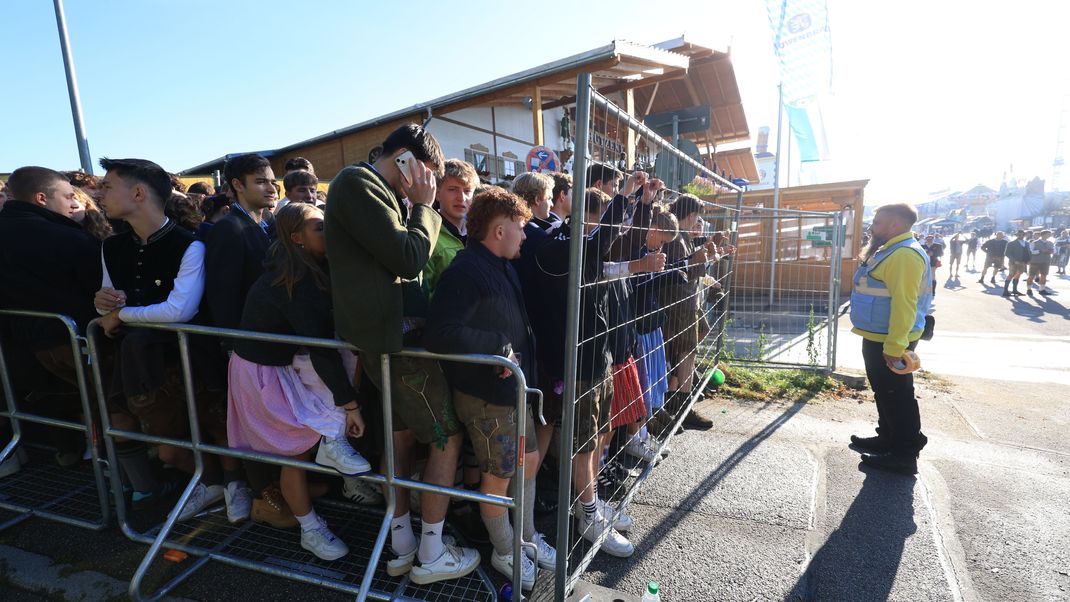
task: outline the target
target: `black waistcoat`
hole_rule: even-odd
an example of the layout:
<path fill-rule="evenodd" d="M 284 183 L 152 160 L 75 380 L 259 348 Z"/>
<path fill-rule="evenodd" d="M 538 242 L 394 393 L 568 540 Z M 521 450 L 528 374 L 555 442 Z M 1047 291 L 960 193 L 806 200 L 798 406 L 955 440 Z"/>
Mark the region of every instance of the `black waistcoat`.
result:
<path fill-rule="evenodd" d="M 155 233 L 144 243 L 132 232 L 114 235 L 103 242 L 103 252 L 106 266 L 114 288 L 125 292 L 127 296 L 126 306 L 135 307 L 152 305 L 164 302 L 172 290 L 181 265 L 182 259 L 188 247 L 196 238 L 194 234 L 177 225 L 174 221 L 169 221 L 165 226 Z"/>

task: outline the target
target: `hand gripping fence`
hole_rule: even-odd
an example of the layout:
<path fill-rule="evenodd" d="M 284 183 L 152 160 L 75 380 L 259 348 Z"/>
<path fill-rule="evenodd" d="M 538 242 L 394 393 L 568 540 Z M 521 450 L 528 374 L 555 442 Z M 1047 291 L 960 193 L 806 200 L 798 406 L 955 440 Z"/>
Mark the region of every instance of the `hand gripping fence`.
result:
<path fill-rule="evenodd" d="M 742 189 L 681 151 L 679 130 L 670 142 L 591 87 L 591 74 L 580 74 L 577 79 L 575 145 L 568 284 L 560 457 L 562 461 L 558 477 L 557 562 L 553 592 L 536 587 L 533 599 L 564 600 L 610 538 L 612 529 L 602 527 L 594 537 L 591 523 L 586 530 L 572 509 L 591 489 L 602 502 L 603 525 L 622 524 L 626 508 L 655 467 L 671 438 L 705 389 L 721 359 L 733 272 Z M 681 241 L 689 256 L 670 258 L 662 274 L 613 276 L 604 265 L 592 279 L 587 254 L 593 247 L 588 244 L 603 229 L 624 235 L 641 224 L 631 223 L 640 205 L 677 199 L 681 191 L 694 193 L 703 199 L 694 226 Z M 664 338 L 652 347 L 631 347 L 634 357 L 614 357 L 609 374 L 579 373 L 599 364 L 600 340 L 622 335 L 658 312 L 640 312 L 589 324 L 588 297 L 598 298 L 607 287 L 616 286 L 626 295 L 637 290 L 646 276 L 651 284 L 662 275 L 688 281 L 690 287 L 684 294 L 659 300 L 659 311 L 673 313 L 672 324 L 656 330 Z M 594 446 L 592 466 L 596 466 L 614 432 L 606 425 L 578 439 L 578 401 L 629 380 L 635 364 L 647 367 L 670 347 L 676 354 L 662 360 L 663 374 L 646 373 L 637 393 L 633 385 L 618 392 L 608 416 L 614 426 L 622 422 L 632 429 L 660 427 L 661 434 L 648 440 L 648 459 L 636 462 L 611 444 L 596 477 L 584 483 L 577 479 L 574 466 L 584 467 L 584 446 Z M 592 222 L 585 210 L 585 191 L 591 184 L 587 169 L 594 163 L 618 168 L 626 179 L 634 171 L 646 171 L 667 183 L 661 198 L 624 199 L 624 217 L 612 217 L 616 200 L 601 208 L 601 218 Z M 692 259 L 717 229 L 725 233 L 712 257 Z M 680 392 L 662 406 L 656 400 L 672 382 Z M 647 228 L 660 234 L 663 230 L 652 224 Z M 637 420 L 630 415 L 645 407 Z M 610 295 L 608 305 L 621 303 Z M 636 260 L 634 255 L 612 261 Z M 600 402 L 611 404 L 608 394 Z"/>
<path fill-rule="evenodd" d="M 30 412 L 20 406 L 17 396 L 20 374 L 13 374 L 9 363 L 15 353 L 29 353 L 24 349 L 15 349 L 10 340 L 0 341 L 0 377 L 5 405 L 0 415 L 9 420 L 12 436 L 0 453 L 0 463 L 12 459 L 17 463 L 20 456 L 33 460 L 14 473 L 0 479 L 0 507 L 17 514 L 13 517 L 0 523 L 0 531 L 35 516 L 94 530 L 104 529 L 110 521 L 110 509 L 104 467 L 98 455 L 97 438 L 98 433 L 85 376 L 83 339 L 74 320 L 64 315 L 32 311 L 0 310 L 0 319 L 13 323 L 26 320 L 55 321 L 62 324 L 66 331 L 71 357 L 72 376 L 80 405 L 81 421 L 67 420 Z M 84 465 L 61 468 L 42 450 L 25 442 L 23 422 L 83 433 L 91 462 L 90 471 Z M 49 379 L 60 380 L 58 376 L 49 374 Z"/>
<path fill-rule="evenodd" d="M 132 578 L 128 592 L 134 600 L 160 599 L 210 560 L 300 582 L 358 595 L 356 599 L 496 600 L 493 585 L 481 569 L 465 578 L 420 586 L 410 583 L 407 577 L 388 577 L 379 565 L 396 504 L 394 487 L 386 487 L 386 508 L 378 528 L 364 530 L 375 539 L 366 561 L 354 560 L 358 553 L 355 545 L 348 556 L 333 562 L 320 561 L 298 550 L 292 535 L 286 535 L 288 549 L 282 549 L 275 529 L 249 521 L 230 527 L 211 512 L 207 518 L 196 517 L 193 528 L 176 520 L 203 475 L 205 453 L 298 468 L 339 477 L 338 471 L 317 464 L 266 453 L 228 448 L 204 442 L 199 425 L 190 358 L 189 337 L 199 335 L 358 351 L 343 341 L 261 333 L 184 324 L 127 324 L 127 328 L 144 328 L 176 334 L 190 430 L 190 440 L 153 436 L 112 427 L 99 372 L 101 329 L 97 320 L 89 325 L 89 346 L 102 416 L 103 436 L 111 466 L 118 466 L 115 447 L 115 438 L 180 447 L 193 452 L 196 470 L 163 524 L 142 532 L 134 528 L 121 487 L 115 487 L 116 514 L 123 533 L 133 541 L 149 544 L 149 549 Z M 519 558 L 523 547 L 535 547 L 522 541 L 523 487 L 516 487 L 514 497 L 492 496 L 457 488 L 441 487 L 395 476 L 390 382 L 390 355 L 381 356 L 385 475 L 367 473 L 359 476 L 366 481 L 512 508 L 517 527 L 513 543 L 514 558 Z M 538 416 L 542 417 L 541 392 L 527 387 L 521 367 L 501 356 L 439 354 L 417 349 L 407 349 L 392 355 L 498 366 L 511 370 L 517 377 L 517 441 L 523 441 L 528 394 L 538 399 Z M 164 547 L 198 556 L 196 561 L 150 595 L 143 592 L 143 583 L 151 566 Z M 359 509 L 340 503 L 316 502 L 318 510 L 342 521 Z M 523 445 L 520 445 L 516 473 L 518 482 L 524 483 Z M 514 562 L 513 583 L 521 583 L 522 562 Z M 205 531 L 217 531 L 214 537 L 205 536 Z"/>

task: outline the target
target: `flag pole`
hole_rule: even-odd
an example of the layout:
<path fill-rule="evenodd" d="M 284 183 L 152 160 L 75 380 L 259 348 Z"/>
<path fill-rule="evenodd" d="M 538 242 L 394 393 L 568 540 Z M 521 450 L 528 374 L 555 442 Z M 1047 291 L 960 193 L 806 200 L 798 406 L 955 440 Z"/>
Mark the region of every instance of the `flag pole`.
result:
<path fill-rule="evenodd" d="M 779 216 L 780 184 L 781 141 L 783 132 L 783 82 L 778 83 L 778 107 L 777 138 L 774 171 L 773 214 L 770 259 L 770 281 L 769 304 L 771 307 L 774 301 L 778 252 L 777 248 L 778 242 Z"/>
<path fill-rule="evenodd" d="M 69 40 L 63 7 L 62 0 L 54 0 L 54 5 L 61 49 L 64 65 L 77 144 L 81 167 L 86 174 L 93 174 L 92 163 L 88 143 L 85 133 L 75 70 L 71 54 Z"/>

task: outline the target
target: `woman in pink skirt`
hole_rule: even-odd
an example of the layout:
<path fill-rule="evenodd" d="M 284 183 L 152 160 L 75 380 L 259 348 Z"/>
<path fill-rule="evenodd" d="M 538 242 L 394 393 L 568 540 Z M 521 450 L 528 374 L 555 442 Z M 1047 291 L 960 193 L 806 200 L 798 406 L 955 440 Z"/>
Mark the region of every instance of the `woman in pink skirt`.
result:
<path fill-rule="evenodd" d="M 371 465 L 348 444 L 347 436 L 360 437 L 365 428 L 353 383 L 357 359 L 351 352 L 319 347 L 304 348 L 293 345 L 236 339 L 229 367 L 228 435 L 230 447 L 243 448 L 308 461 L 315 446 L 320 444 L 314 461 L 348 475 L 369 471 Z M 335 338 L 326 259 L 322 211 L 310 204 L 294 203 L 281 209 L 275 219 L 277 238 L 268 253 L 268 269 L 249 290 L 240 326 L 244 330 L 319 338 Z M 304 470 L 282 466 L 280 476 L 281 493 L 301 526 L 301 546 L 323 560 L 336 560 L 349 552 L 347 546 L 335 536 L 313 509 Z"/>

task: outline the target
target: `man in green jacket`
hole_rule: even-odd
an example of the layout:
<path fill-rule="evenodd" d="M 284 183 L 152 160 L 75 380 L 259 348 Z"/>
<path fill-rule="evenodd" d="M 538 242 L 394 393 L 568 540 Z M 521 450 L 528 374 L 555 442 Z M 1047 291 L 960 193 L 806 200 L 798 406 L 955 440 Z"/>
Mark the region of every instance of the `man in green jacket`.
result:
<path fill-rule="evenodd" d="M 438 279 L 459 251 L 465 247 L 467 240 L 465 222 L 468 209 L 471 204 L 475 188 L 479 185 L 479 178 L 473 166 L 463 160 L 451 159 L 445 162 L 444 174 L 437 180 L 436 200 L 442 220 L 438 240 L 422 273 L 423 287 L 429 299 L 432 295 Z"/>
<path fill-rule="evenodd" d="M 419 279 L 437 242 L 442 218 L 430 207 L 436 196 L 436 178 L 443 174 L 443 156 L 437 140 L 417 124 L 405 124 L 387 136 L 377 161 L 345 167 L 333 180 L 330 187 L 324 227 L 330 264 L 336 329 L 343 338 L 360 349 L 361 362 L 370 380 L 383 391 L 381 364 L 383 354 L 398 352 L 404 344 L 419 345 L 427 304 Z M 392 412 L 395 473 L 406 478 L 412 475 L 412 453 L 417 442 L 430 445 L 430 456 L 422 475 L 425 483 L 452 487 L 461 443 L 460 426 L 453 409 L 449 387 L 437 362 L 417 358 L 391 357 L 390 390 L 384 409 Z M 443 544 L 442 530 L 449 501 L 448 495 L 422 493 L 422 534 L 418 543 L 410 520 L 408 491 L 398 487 L 396 508 L 391 526 L 391 548 L 396 557 L 388 562 L 387 573 L 397 577 L 408 572 L 413 583 L 423 584 L 462 577 L 475 570 L 481 558 L 476 550 Z M 411 208 L 401 201 L 406 197 Z"/>

